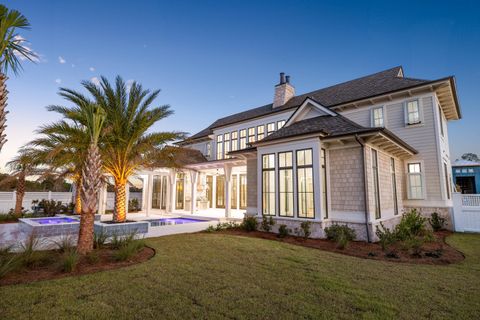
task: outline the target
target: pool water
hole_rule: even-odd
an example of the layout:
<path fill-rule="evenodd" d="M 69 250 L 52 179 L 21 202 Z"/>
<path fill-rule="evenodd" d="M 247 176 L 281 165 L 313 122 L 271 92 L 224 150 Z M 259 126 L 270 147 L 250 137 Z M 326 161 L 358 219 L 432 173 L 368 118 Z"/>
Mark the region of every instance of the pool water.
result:
<path fill-rule="evenodd" d="M 191 218 L 159 218 L 161 219 L 157 219 L 145 220 L 149 222 L 151 227 L 159 226 L 172 225 L 185 224 L 203 222 L 208 222 L 208 220 L 195 219 Z"/>
<path fill-rule="evenodd" d="M 80 222 L 76 219 L 65 217 L 50 217 L 52 218 L 47 218 L 31 219 L 34 221 L 40 224 L 45 225 L 51 225 L 69 223 L 73 223 L 78 222 L 76 223 Z"/>

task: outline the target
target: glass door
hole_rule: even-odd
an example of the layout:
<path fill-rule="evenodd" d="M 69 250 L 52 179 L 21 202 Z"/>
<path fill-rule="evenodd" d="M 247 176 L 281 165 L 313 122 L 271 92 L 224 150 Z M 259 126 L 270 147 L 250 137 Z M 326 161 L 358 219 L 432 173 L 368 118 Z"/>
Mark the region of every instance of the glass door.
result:
<path fill-rule="evenodd" d="M 176 188 L 176 203 L 175 208 L 178 210 L 183 210 L 184 208 L 184 185 L 185 175 L 182 173 L 178 173 L 177 175 Z"/>
<path fill-rule="evenodd" d="M 216 207 L 219 208 L 225 208 L 225 177 L 222 175 L 216 177 Z"/>
<path fill-rule="evenodd" d="M 213 207 L 213 176 L 208 175 L 207 177 L 206 175 L 206 179 L 207 191 L 206 189 L 208 203 L 208 207 L 211 208 Z"/>
<path fill-rule="evenodd" d="M 162 176 L 161 194 L 160 207 L 162 210 L 166 210 L 167 189 L 167 176 Z"/>
<path fill-rule="evenodd" d="M 155 175 L 153 178 L 152 198 L 152 209 L 160 209 L 161 195 L 161 176 Z"/>
<path fill-rule="evenodd" d="M 237 209 L 237 189 L 238 191 L 237 184 L 237 175 L 235 174 L 236 175 L 232 175 L 231 180 L 232 185 L 231 188 L 231 209 Z"/>
<path fill-rule="evenodd" d="M 241 174 L 240 177 L 240 209 L 246 209 L 247 205 L 247 178 L 246 174 Z"/>

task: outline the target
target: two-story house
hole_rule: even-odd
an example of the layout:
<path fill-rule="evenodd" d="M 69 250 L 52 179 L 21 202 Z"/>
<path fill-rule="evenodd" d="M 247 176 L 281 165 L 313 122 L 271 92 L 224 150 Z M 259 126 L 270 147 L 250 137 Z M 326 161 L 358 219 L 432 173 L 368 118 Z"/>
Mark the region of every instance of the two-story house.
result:
<path fill-rule="evenodd" d="M 196 150 L 204 155 L 183 165 L 181 169 L 161 168 L 147 172 L 146 210 L 201 214 L 222 211 L 227 217 L 249 215 L 274 217 L 278 224 L 285 224 L 294 229 L 303 221 L 313 221 L 313 237 L 324 237 L 323 229 L 333 223 L 345 223 L 355 228 L 360 239 L 374 239 L 375 226 L 381 222 L 388 227 L 396 224 L 404 210 L 416 208 L 426 215 L 435 211 L 449 218 L 452 205 L 451 194 L 453 189 L 448 140 L 447 121 L 461 119 L 454 77 L 447 77 L 435 80 L 424 80 L 405 77 L 401 66 L 297 96 L 288 76 L 280 73 L 280 81 L 275 87 L 272 103 L 219 119 L 200 132 L 179 143 L 181 147 Z"/>

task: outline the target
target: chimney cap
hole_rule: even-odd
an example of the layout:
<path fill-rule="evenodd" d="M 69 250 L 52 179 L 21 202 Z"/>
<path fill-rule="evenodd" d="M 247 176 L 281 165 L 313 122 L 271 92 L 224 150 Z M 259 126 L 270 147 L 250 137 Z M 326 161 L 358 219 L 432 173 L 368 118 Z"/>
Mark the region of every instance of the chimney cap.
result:
<path fill-rule="evenodd" d="M 288 75 L 284 78 L 286 78 L 286 83 L 288 83 L 289 85 L 290 81 L 290 76 Z"/>
<path fill-rule="evenodd" d="M 286 83 L 286 79 L 285 74 L 286 73 L 282 72 L 280 74 L 280 83 L 278 84 L 284 84 Z"/>

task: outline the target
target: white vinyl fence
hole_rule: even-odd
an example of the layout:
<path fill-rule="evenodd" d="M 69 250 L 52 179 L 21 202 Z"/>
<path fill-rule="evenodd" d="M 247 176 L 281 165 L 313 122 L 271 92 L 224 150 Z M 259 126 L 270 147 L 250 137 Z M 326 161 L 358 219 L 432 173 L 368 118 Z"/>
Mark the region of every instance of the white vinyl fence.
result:
<path fill-rule="evenodd" d="M 453 196 L 454 213 L 454 217 L 455 231 L 460 232 L 480 232 L 480 194 L 466 194 L 454 193 Z"/>
<path fill-rule="evenodd" d="M 73 201 L 72 196 L 72 192 L 26 192 L 23 201 L 22 205 L 25 210 L 31 210 L 32 205 L 32 201 L 45 199 L 59 201 L 65 204 L 67 204 Z M 4 213 L 8 213 L 9 210 L 15 206 L 16 198 L 16 192 L 0 192 L 0 214 Z M 106 209 L 109 210 L 113 209 L 114 203 L 114 192 L 108 192 L 107 197 L 107 204 Z M 130 192 L 129 199 L 137 198 L 139 201 L 141 207 L 142 204 L 142 192 Z"/>

